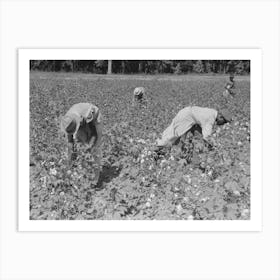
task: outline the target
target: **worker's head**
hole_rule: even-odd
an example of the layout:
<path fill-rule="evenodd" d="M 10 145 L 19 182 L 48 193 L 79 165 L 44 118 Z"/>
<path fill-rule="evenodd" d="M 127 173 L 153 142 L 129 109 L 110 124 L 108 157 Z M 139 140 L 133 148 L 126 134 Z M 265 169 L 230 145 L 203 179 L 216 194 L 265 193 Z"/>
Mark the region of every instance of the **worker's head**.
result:
<path fill-rule="evenodd" d="M 62 117 L 61 122 L 61 126 L 62 130 L 66 132 L 68 134 L 72 134 L 72 136 L 75 132 L 77 128 L 77 123 L 76 119 L 68 115 L 66 115 Z"/>
<path fill-rule="evenodd" d="M 216 118 L 216 124 L 218 125 L 222 125 L 226 123 L 231 121 L 232 120 L 232 116 L 230 112 L 226 109 L 223 109 L 219 111 Z"/>
<path fill-rule="evenodd" d="M 142 98 L 145 93 L 145 88 L 141 87 L 136 87 L 138 88 L 135 88 L 133 93 L 135 97 L 136 96 Z"/>
<path fill-rule="evenodd" d="M 234 75 L 232 73 L 229 78 L 232 83 L 234 79 Z"/>

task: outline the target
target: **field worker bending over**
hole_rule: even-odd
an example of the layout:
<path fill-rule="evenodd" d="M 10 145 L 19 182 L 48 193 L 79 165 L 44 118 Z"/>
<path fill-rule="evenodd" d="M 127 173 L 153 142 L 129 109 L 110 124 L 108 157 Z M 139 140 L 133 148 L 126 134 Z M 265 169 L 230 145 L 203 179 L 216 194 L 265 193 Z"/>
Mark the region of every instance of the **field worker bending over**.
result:
<path fill-rule="evenodd" d="M 70 164 L 75 158 L 76 153 L 75 146 L 75 142 L 81 143 L 85 145 L 90 149 L 95 161 L 97 167 L 94 169 L 96 184 L 100 174 L 100 163 L 102 156 L 101 144 L 102 134 L 102 129 L 103 127 L 101 114 L 98 107 L 92 104 L 88 103 L 77 103 L 79 104 L 74 104 L 62 118 L 61 121 L 61 128 L 67 137 L 68 143 L 68 159 Z"/>
<path fill-rule="evenodd" d="M 134 89 L 133 96 L 133 101 L 136 102 L 142 102 L 144 99 L 145 92 L 145 88 L 143 87 L 137 87 Z"/>
<path fill-rule="evenodd" d="M 232 118 L 230 113 L 226 110 L 222 110 L 219 112 L 213 109 L 195 106 L 191 107 L 186 107 L 178 112 L 170 125 L 163 133 L 161 139 L 157 141 L 157 148 L 166 147 L 173 145 L 176 140 L 187 133 L 194 125 L 199 125 L 202 130 L 203 139 L 208 143 L 206 144 L 212 145 L 210 137 L 214 124 L 221 125 L 225 124 L 226 122 L 230 122 Z"/>

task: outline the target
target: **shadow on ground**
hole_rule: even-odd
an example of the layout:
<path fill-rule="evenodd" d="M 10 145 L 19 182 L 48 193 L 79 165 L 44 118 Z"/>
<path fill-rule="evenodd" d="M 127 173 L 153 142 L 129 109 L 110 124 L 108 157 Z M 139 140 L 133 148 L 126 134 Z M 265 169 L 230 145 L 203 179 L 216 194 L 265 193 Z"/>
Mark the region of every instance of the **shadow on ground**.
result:
<path fill-rule="evenodd" d="M 108 183 L 114 178 L 118 177 L 121 171 L 121 168 L 118 168 L 114 166 L 103 166 L 100 175 L 97 185 L 96 189 L 102 189 L 105 187 L 104 183 Z"/>

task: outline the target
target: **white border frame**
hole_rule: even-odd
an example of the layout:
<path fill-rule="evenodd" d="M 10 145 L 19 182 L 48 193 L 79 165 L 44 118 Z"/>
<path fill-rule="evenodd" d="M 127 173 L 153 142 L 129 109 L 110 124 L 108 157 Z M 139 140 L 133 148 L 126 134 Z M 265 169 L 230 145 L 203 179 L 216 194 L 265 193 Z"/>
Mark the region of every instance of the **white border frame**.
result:
<path fill-rule="evenodd" d="M 262 96 L 262 57 L 260 49 L 19 49 L 18 52 L 18 95 L 19 101 L 18 124 L 19 132 L 18 147 L 19 155 L 18 168 L 19 172 L 18 183 L 19 200 L 18 211 L 18 230 L 21 231 L 261 231 L 262 227 L 262 128 L 260 124 L 262 123 Z M 40 59 L 53 60 L 58 59 L 65 60 L 69 59 L 74 60 L 80 60 L 111 59 L 115 60 L 128 59 L 152 60 L 161 59 L 183 60 L 192 59 L 198 59 L 202 60 L 206 59 L 243 60 L 251 60 L 251 219 L 242 221 L 188 221 L 182 220 L 170 221 L 154 220 L 150 221 L 120 220 L 76 220 L 72 221 L 34 220 L 29 220 L 29 120 L 29 98 L 29 60 L 42 60 Z"/>

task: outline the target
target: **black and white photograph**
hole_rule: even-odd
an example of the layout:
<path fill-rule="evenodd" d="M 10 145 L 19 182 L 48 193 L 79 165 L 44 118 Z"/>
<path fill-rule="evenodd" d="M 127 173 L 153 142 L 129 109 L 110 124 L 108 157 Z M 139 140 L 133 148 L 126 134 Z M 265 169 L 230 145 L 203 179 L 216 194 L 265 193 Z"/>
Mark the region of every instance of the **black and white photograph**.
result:
<path fill-rule="evenodd" d="M 1 137 L 0 146 L 0 279 L 13 280 L 77 280 L 143 280 L 207 280 L 253 280 L 279 280 L 279 228 L 279 203 L 280 99 L 279 90 L 280 2 L 276 0 L 143 1 L 139 0 L 90 1 L 66 0 L 61 1 L 1 0 L 0 5 L 0 116 Z"/>
<path fill-rule="evenodd" d="M 30 220 L 197 220 L 250 220 L 250 60 L 30 60 Z"/>

